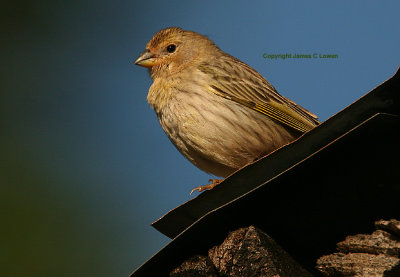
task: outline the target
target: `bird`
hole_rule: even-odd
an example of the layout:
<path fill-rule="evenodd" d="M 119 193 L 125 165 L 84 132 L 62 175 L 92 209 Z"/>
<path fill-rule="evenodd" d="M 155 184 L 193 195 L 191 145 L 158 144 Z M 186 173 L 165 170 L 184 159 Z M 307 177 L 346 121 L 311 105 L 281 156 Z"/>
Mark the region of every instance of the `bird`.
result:
<path fill-rule="evenodd" d="M 145 49 L 133 63 L 148 69 L 152 82 L 147 95 L 147 101 L 154 110 L 161 126 L 175 147 L 192 163 L 200 169 L 212 175 L 225 178 L 250 163 L 293 141 L 319 124 L 317 116 L 282 95 L 260 74 L 250 66 L 220 49 L 211 39 L 193 31 L 184 30 L 179 27 L 170 27 L 158 31 L 146 45 Z M 210 179 L 210 184 L 194 188 L 192 192 L 210 189 L 221 182 L 221 179 Z"/>

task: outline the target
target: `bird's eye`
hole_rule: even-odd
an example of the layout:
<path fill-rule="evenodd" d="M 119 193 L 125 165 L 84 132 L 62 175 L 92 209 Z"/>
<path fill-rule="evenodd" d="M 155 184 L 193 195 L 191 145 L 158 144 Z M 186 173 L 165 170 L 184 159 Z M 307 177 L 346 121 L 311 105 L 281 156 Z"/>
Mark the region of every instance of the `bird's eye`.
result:
<path fill-rule="evenodd" d="M 172 44 L 170 45 L 168 45 L 167 48 L 167 52 L 172 53 L 176 50 L 176 45 Z"/>

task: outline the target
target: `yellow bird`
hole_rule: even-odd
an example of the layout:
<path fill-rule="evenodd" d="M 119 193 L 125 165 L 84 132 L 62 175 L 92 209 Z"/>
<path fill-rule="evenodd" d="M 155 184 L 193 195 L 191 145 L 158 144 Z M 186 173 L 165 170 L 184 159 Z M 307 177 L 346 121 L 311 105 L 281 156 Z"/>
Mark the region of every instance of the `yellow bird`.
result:
<path fill-rule="evenodd" d="M 221 50 L 209 38 L 192 31 L 186 31 L 176 26 L 158 31 L 147 44 L 145 50 L 134 63 L 147 68 L 153 81 L 147 96 L 147 100 L 156 113 L 163 129 L 171 141 L 186 158 L 203 171 L 219 176 L 226 177 L 247 164 L 290 142 L 319 124 L 316 116 L 278 93 L 274 87 L 261 75 L 248 65 Z M 220 183 L 216 179 L 211 185 L 199 187 L 195 189 L 201 191 Z"/>

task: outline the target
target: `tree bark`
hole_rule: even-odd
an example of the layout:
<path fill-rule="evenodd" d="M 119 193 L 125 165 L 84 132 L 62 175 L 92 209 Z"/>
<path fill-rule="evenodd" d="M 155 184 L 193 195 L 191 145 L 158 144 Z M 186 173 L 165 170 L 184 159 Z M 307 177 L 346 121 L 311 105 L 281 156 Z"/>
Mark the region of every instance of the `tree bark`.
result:
<path fill-rule="evenodd" d="M 337 244 L 338 253 L 333 254 L 321 257 L 317 262 L 317 268 L 324 276 L 331 277 L 341 276 L 358 277 L 379 277 L 400 276 L 400 236 L 400 221 L 392 219 L 388 221 L 382 220 L 375 222 L 375 226 L 379 229 L 369 235 L 365 234 L 360 234 L 352 236 L 348 236 L 345 240 Z"/>
<path fill-rule="evenodd" d="M 308 277 L 313 276 L 304 269 L 292 258 L 270 237 L 262 231 L 254 226 L 239 229 L 230 233 L 221 245 L 212 247 L 208 252 L 208 257 L 204 256 L 200 258 L 196 256 L 186 261 L 171 272 L 170 276 L 243 276 L 276 277 Z M 211 275 L 214 274 L 210 267 L 210 262 L 217 275 Z M 193 263 L 194 259 L 200 262 Z"/>

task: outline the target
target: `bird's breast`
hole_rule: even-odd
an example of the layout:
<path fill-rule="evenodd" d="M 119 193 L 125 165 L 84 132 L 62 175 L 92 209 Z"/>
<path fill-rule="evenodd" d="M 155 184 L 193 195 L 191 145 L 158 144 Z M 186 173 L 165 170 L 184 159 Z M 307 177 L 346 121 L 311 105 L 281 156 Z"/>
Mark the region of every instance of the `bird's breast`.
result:
<path fill-rule="evenodd" d="M 177 82 L 172 82 L 167 85 L 160 82 L 154 82 L 149 92 L 148 100 L 156 112 L 162 128 L 179 151 L 194 164 L 204 171 L 220 176 L 225 176 L 248 163 L 280 146 L 289 142 L 293 137 L 283 127 L 267 117 L 244 106 L 219 96 L 211 92 L 199 83 L 194 82 L 189 85 L 184 85 Z"/>

